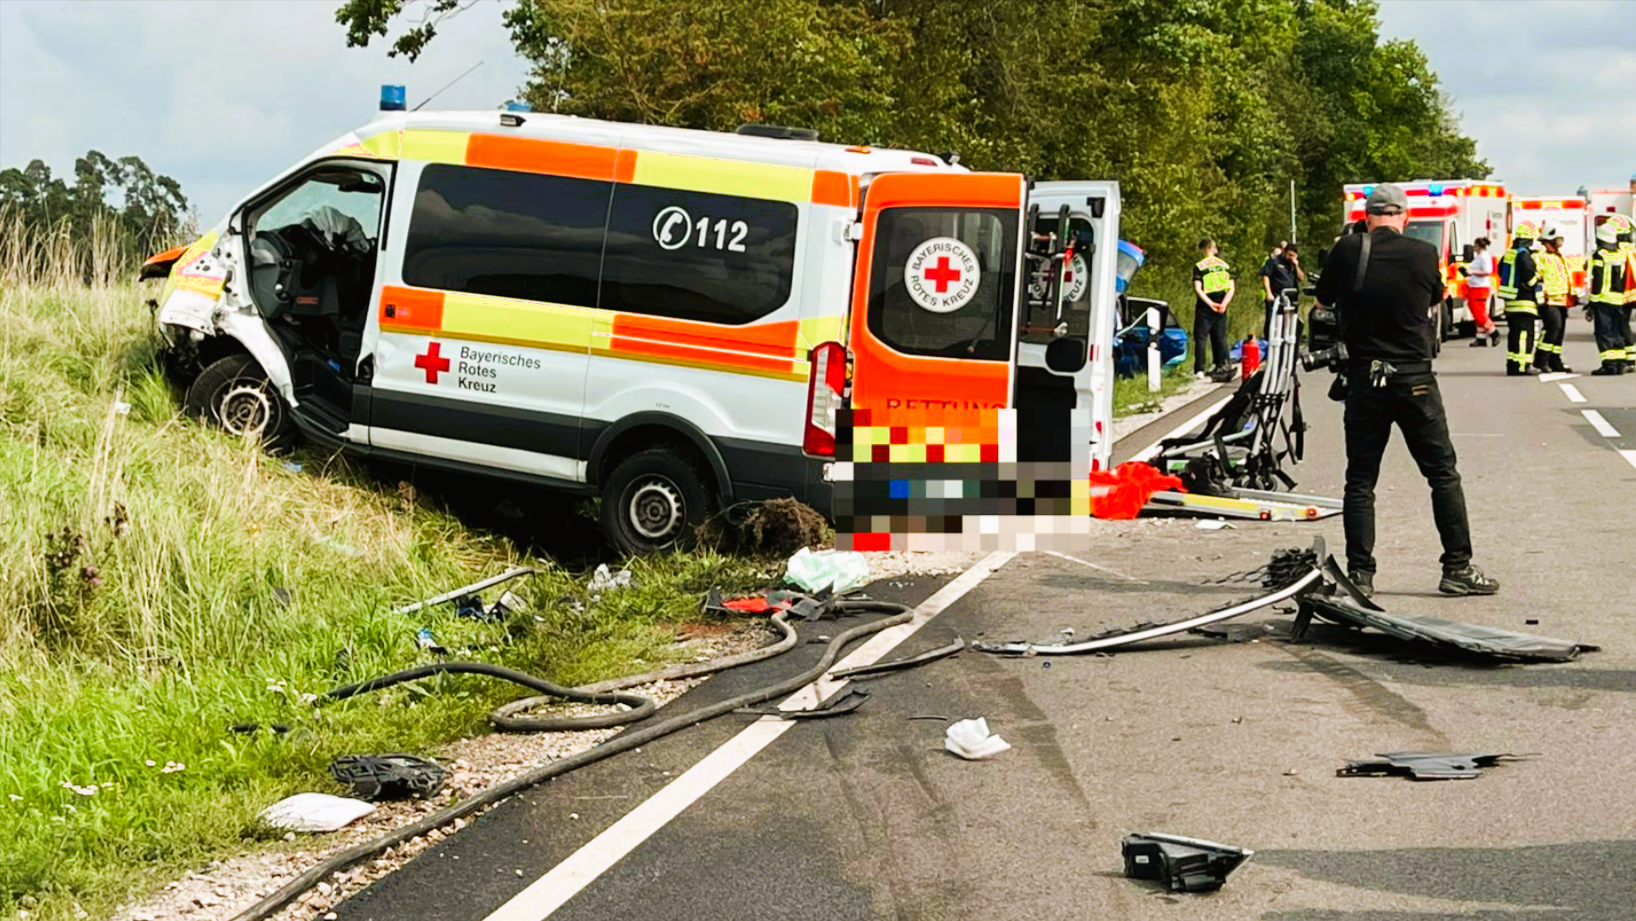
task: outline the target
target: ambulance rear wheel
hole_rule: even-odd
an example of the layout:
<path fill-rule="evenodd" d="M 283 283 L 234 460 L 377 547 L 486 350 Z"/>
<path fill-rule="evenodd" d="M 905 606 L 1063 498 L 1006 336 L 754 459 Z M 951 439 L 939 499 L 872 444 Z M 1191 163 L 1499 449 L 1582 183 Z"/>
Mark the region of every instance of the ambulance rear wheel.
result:
<path fill-rule="evenodd" d="M 287 406 L 259 364 L 248 355 L 238 354 L 220 359 L 206 367 L 189 386 L 184 399 L 184 408 L 190 416 L 216 426 L 235 436 L 257 438 L 267 450 L 276 451 L 292 447 L 298 437 Z"/>
<path fill-rule="evenodd" d="M 712 510 L 711 494 L 698 465 L 684 453 L 669 447 L 654 447 L 633 454 L 619 461 L 607 478 L 602 498 L 600 516 L 605 533 L 617 549 L 631 555 L 647 555 L 691 546 L 696 527 L 706 519 Z"/>

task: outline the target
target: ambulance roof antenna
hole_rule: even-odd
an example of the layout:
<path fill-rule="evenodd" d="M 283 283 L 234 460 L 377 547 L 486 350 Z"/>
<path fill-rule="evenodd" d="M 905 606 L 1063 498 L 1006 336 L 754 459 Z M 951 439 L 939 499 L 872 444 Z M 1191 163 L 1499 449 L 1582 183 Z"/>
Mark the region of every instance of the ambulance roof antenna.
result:
<path fill-rule="evenodd" d="M 483 65 L 484 61 L 480 61 L 448 83 L 411 109 L 410 111 L 418 111 L 433 99 L 451 87 L 465 77 Z"/>

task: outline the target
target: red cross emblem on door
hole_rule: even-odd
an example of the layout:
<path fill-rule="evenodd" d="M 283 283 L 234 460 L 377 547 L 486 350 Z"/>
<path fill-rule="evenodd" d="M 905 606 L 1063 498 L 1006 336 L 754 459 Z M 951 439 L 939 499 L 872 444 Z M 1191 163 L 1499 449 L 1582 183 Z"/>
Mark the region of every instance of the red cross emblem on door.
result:
<path fill-rule="evenodd" d="M 945 255 L 938 258 L 936 265 L 925 269 L 923 274 L 926 281 L 935 285 L 936 292 L 940 294 L 947 293 L 949 285 L 960 280 L 962 276 L 961 270 L 952 266 L 949 257 Z"/>
<path fill-rule="evenodd" d="M 440 343 L 434 341 L 429 343 L 426 354 L 417 355 L 414 362 L 415 367 L 424 370 L 427 384 L 436 384 L 438 373 L 450 371 L 451 363 L 450 359 L 440 356 Z"/>

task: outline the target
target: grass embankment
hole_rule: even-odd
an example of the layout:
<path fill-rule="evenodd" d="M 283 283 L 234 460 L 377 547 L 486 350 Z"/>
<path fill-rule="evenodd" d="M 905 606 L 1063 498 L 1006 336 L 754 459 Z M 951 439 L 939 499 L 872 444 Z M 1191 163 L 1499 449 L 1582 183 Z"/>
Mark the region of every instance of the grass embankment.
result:
<path fill-rule="evenodd" d="M 573 684 L 635 670 L 635 659 L 664 660 L 673 632 L 666 625 L 689 619 L 709 587 L 745 589 L 767 578 L 750 563 L 698 555 L 635 563 L 635 589 L 614 592 L 576 612 L 563 595 L 585 597 L 583 577 L 526 556 L 506 537 L 470 530 L 446 512 L 338 458 L 311 450 L 281 459 L 179 417 L 175 395 L 155 364 L 145 292 L 132 286 L 44 286 L 13 279 L 0 282 L 0 842 L 0 918 L 26 909 L 35 920 L 105 915 L 117 904 L 206 859 L 239 849 L 258 837 L 252 818 L 262 807 L 294 791 L 331 789 L 325 767 L 336 754 L 375 751 L 425 751 L 440 741 L 485 730 L 487 710 L 518 690 L 473 678 L 432 680 L 317 710 L 302 700 L 331 686 L 425 661 L 413 633 L 426 625 L 452 650 Z M 511 587 L 528 605 L 502 625 L 457 619 L 448 608 L 405 617 L 385 613 L 393 606 L 473 581 L 523 561 L 548 570 Z M 233 733 L 230 725 L 288 723 L 290 732 Z M 590 520 L 556 523 L 556 530 L 593 529 Z"/>

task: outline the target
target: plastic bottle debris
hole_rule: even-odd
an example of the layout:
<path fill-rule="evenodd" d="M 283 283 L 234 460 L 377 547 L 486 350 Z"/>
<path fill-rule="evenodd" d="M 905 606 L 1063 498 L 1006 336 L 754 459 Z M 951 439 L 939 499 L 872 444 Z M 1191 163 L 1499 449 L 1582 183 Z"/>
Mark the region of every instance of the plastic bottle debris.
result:
<path fill-rule="evenodd" d="M 274 828 L 294 832 L 331 832 L 344 827 L 375 810 L 375 805 L 359 800 L 318 793 L 304 793 L 294 795 L 271 805 L 260 814 L 261 821 Z"/>
<path fill-rule="evenodd" d="M 611 573 L 607 564 L 600 564 L 595 571 L 587 589 L 594 594 L 632 586 L 632 572 L 628 569 L 623 569 L 616 573 Z"/>
<path fill-rule="evenodd" d="M 985 759 L 1010 749 L 1010 745 L 997 735 L 991 734 L 984 718 L 962 720 L 952 724 L 946 730 L 945 749 L 967 760 L 976 760 Z"/>
<path fill-rule="evenodd" d="M 793 583 L 810 592 L 830 591 L 839 594 L 864 585 L 869 581 L 869 566 L 862 553 L 851 551 L 826 550 L 815 553 L 803 547 L 787 561 L 786 581 Z"/>

